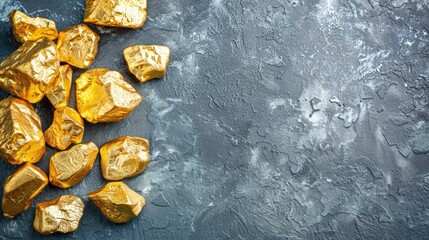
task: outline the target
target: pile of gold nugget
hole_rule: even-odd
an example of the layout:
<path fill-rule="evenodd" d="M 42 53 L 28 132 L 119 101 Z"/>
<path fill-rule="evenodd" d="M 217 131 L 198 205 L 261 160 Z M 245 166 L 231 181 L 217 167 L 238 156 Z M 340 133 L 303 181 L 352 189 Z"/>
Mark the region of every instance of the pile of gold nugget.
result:
<path fill-rule="evenodd" d="M 0 157 L 11 164 L 22 166 L 5 180 L 3 190 L 2 207 L 5 218 L 12 218 L 29 209 L 34 198 L 50 183 L 55 186 L 64 189 L 74 187 L 91 171 L 99 153 L 101 157 L 100 163 L 103 177 L 110 182 L 103 187 L 90 193 L 88 197 L 100 210 L 107 219 L 115 223 L 125 223 L 137 216 L 145 205 L 145 198 L 131 189 L 120 180 L 138 175 L 144 171 L 150 160 L 148 140 L 140 137 L 126 136 L 106 142 L 100 149 L 92 142 L 82 143 L 85 129 L 84 119 L 91 123 L 104 123 L 120 121 L 128 116 L 142 100 L 141 96 L 124 78 L 119 72 L 103 68 L 92 69 L 82 73 L 76 81 L 76 110 L 68 106 L 72 82 L 72 66 L 78 68 L 89 68 L 96 58 L 100 36 L 84 23 L 72 26 L 58 33 L 55 23 L 47 18 L 31 17 L 15 9 L 9 15 L 15 39 L 22 44 L 17 50 L 0 63 L 0 87 L 14 96 L 0 101 Z M 141 28 L 146 21 L 147 0 L 87 0 L 83 22 L 112 27 Z M 57 232 L 66 233 L 76 231 L 84 211 L 84 203 L 79 197 L 71 195 L 62 195 L 50 201 L 37 203 L 33 225 L 34 229 L 44 235 Z M 137 45 L 128 47 L 123 52 L 130 72 L 141 82 L 164 77 L 170 57 L 169 47 L 154 45 Z M 42 131 L 41 120 L 31 104 L 41 101 L 45 95 L 55 108 L 52 124 L 45 132 Z M 45 172 L 33 164 L 41 160 L 45 154 L 46 148 L 45 143 L 51 147 L 60 150 L 49 159 L 49 178 Z"/>

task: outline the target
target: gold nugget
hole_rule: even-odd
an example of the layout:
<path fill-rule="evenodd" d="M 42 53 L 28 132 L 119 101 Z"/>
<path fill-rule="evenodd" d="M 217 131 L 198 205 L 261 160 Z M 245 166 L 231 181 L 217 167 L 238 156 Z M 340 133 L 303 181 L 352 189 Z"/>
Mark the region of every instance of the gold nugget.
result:
<path fill-rule="evenodd" d="M 6 218 L 13 218 L 19 214 L 27 210 L 30 206 L 33 200 L 48 184 L 48 178 L 44 172 L 39 168 L 30 163 L 26 163 L 21 167 L 13 174 L 6 178 L 3 188 L 2 209 Z"/>
<path fill-rule="evenodd" d="M 33 223 L 33 226 L 36 231 L 43 235 L 47 235 L 52 234 L 57 232 L 66 233 L 72 232 L 76 231 L 79 225 L 80 220 L 83 215 L 84 206 L 84 202 L 80 198 L 73 195 L 63 195 L 50 201 L 39 202 L 36 207 L 35 216 Z"/>
<path fill-rule="evenodd" d="M 57 43 L 60 61 L 69 63 L 69 64 L 79 68 L 87 68 L 92 64 L 96 57 L 98 50 L 99 35 L 90 28 L 84 24 L 79 24 L 66 29 L 59 33 L 58 41 Z"/>
<path fill-rule="evenodd" d="M 50 160 L 49 171 L 49 179 L 52 184 L 58 187 L 63 188 L 69 188 L 74 186 L 80 182 L 92 169 L 98 153 L 98 148 L 94 143 L 90 142 L 90 143 L 76 145 L 69 150 L 65 151 L 59 152 L 53 155 Z"/>
<path fill-rule="evenodd" d="M 110 182 L 103 187 L 95 191 L 90 193 L 88 196 L 101 211 L 106 218 L 111 221 L 115 223 L 123 223 L 128 222 L 139 215 L 140 211 L 142 210 L 145 205 L 145 201 L 144 197 L 139 194 L 128 187 L 125 183 L 121 182 Z"/>
<path fill-rule="evenodd" d="M 77 108 L 82 117 L 91 123 L 112 122 L 116 122 L 125 118 L 142 101 L 142 97 L 140 95 L 130 84 L 125 81 L 123 77 L 119 72 L 113 71 L 103 68 L 96 69 L 92 69 L 82 74 L 76 81 L 76 94 Z"/>
<path fill-rule="evenodd" d="M 103 145 L 100 149 L 102 174 L 105 179 L 113 181 L 135 176 L 144 171 L 150 160 L 149 151 L 149 142 L 145 138 L 126 136 L 111 141 Z"/>
<path fill-rule="evenodd" d="M 44 137 L 43 135 L 40 118 L 31 104 L 24 100 L 16 98 L 7 98 L 0 101 L 0 158 L 12 164 L 21 164 L 25 162 L 29 162 L 34 163 L 39 161 L 44 155 L 46 150 Z"/>
<path fill-rule="evenodd" d="M 48 88 L 46 92 L 46 95 L 49 100 L 55 108 L 59 108 L 66 107 L 68 103 L 69 100 L 72 81 L 72 68 L 67 64 L 65 65 L 60 66 L 58 75 L 51 84 Z"/>
<path fill-rule="evenodd" d="M 43 97 L 47 88 L 58 74 L 59 66 L 58 54 L 55 44 L 47 38 L 41 38 L 35 41 L 27 41 L 7 58 L 0 63 L 0 87 L 12 94 L 33 103 L 39 102 Z"/>
<path fill-rule="evenodd" d="M 115 27 L 134 28 L 141 28 L 144 24 L 146 20 L 147 14 L 147 0 L 86 0 L 86 7 L 84 15 L 84 22 L 91 23 L 99 25 Z"/>
<path fill-rule="evenodd" d="M 129 71 L 134 74 L 139 81 L 144 82 L 156 78 L 163 78 L 166 72 L 169 61 L 170 55 L 170 50 L 167 46 L 149 45 L 137 45 L 126 48 L 123 52 L 125 59 L 128 65 Z"/>
<path fill-rule="evenodd" d="M 54 21 L 45 18 L 37 17 L 33 18 L 18 10 L 14 10 L 9 14 L 9 18 L 12 26 L 13 34 L 16 40 L 22 43 L 28 40 L 36 40 L 43 37 L 47 37 L 51 40 L 55 40 L 58 36 L 56 25 Z"/>

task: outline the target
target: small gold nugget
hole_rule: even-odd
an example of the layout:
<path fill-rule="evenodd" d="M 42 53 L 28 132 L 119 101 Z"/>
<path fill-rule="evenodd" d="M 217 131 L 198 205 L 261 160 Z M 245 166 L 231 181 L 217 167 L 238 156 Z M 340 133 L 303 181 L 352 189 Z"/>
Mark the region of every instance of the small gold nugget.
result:
<path fill-rule="evenodd" d="M 91 123 L 112 122 L 116 122 L 121 120 L 128 116 L 142 100 L 142 98 L 138 92 L 128 83 L 124 79 L 122 75 L 118 72 L 109 70 L 104 68 L 98 68 L 96 69 L 92 69 L 82 74 L 76 81 L 76 94 L 77 108 L 82 117 Z"/>
<path fill-rule="evenodd" d="M 128 222 L 139 215 L 140 211 L 142 210 L 145 205 L 145 201 L 144 197 L 139 194 L 128 187 L 125 183 L 121 182 L 110 182 L 103 187 L 95 191 L 90 193 L 88 196 L 101 211 L 106 218 L 111 221 L 115 223 L 123 223 Z"/>
<path fill-rule="evenodd" d="M 54 119 L 52 125 L 46 130 L 44 134 L 46 142 L 49 145 L 60 150 L 66 150 L 70 144 L 74 143 L 76 144 L 81 142 L 83 138 L 84 134 L 84 122 L 79 113 L 72 108 L 68 107 L 56 109 L 54 113 Z"/>
<path fill-rule="evenodd" d="M 52 41 L 47 38 L 41 38 L 35 41 L 27 41 L 8 57 L 0 63 L 0 87 L 4 89 L 13 95 L 21 98 L 33 103 L 39 102 L 43 97 L 47 88 L 53 81 L 57 75 L 59 70 L 59 65 L 58 54 L 56 46 Z"/>
<path fill-rule="evenodd" d="M 66 29 L 59 33 L 58 41 L 57 43 L 60 61 L 69 63 L 69 64 L 79 68 L 87 68 L 92 64 L 96 57 L 98 50 L 99 35 L 90 28 L 84 24 L 79 24 Z"/>
<path fill-rule="evenodd" d="M 9 15 L 9 17 L 12 27 L 14 37 L 17 41 L 22 43 L 28 40 L 36 40 L 43 37 L 47 37 L 51 40 L 55 40 L 58 36 L 58 34 L 55 22 L 46 18 L 36 17 L 33 18 L 18 10 L 13 10 Z"/>
<path fill-rule="evenodd" d="M 33 200 L 48 184 L 48 178 L 44 172 L 39 168 L 30 163 L 26 163 L 16 171 L 5 180 L 3 188 L 2 209 L 6 218 L 13 218 L 19 214 L 27 210 L 30 206 Z"/>
<path fill-rule="evenodd" d="M 144 24 L 146 20 L 147 16 L 147 0 L 86 0 L 86 7 L 84 15 L 84 22 L 91 23 L 99 25 L 115 27 L 134 28 L 141 28 Z"/>
<path fill-rule="evenodd" d="M 167 46 L 149 45 L 137 45 L 126 48 L 123 52 L 125 59 L 128 65 L 129 71 L 136 76 L 139 81 L 144 82 L 156 78 L 163 78 L 166 72 L 169 61 L 170 55 L 170 50 Z"/>
<path fill-rule="evenodd" d="M 55 108 L 59 108 L 66 107 L 68 103 L 70 97 L 70 93 L 72 81 L 72 68 L 67 64 L 65 65 L 60 66 L 59 70 L 59 74 L 57 76 L 48 88 L 46 92 L 46 96 Z"/>
<path fill-rule="evenodd" d="M 39 161 L 44 155 L 46 150 L 44 137 L 43 135 L 40 118 L 31 104 L 24 100 L 16 98 L 7 98 L 0 101 L 0 158 L 12 164 L 21 164 L 25 162 L 29 162 L 34 163 Z"/>
<path fill-rule="evenodd" d="M 107 180 L 115 181 L 121 179 L 135 176 L 144 171 L 150 160 L 149 151 L 149 141 L 143 138 L 137 137 L 125 136 L 106 143 L 100 148 L 101 162 L 101 168 L 103 177 Z"/>
<path fill-rule="evenodd" d="M 66 151 L 58 152 L 52 156 L 50 160 L 49 171 L 49 179 L 52 184 L 58 187 L 63 188 L 69 188 L 74 186 L 80 182 L 92 169 L 98 153 L 98 148 L 94 143 L 90 142 L 91 143 L 81 144 L 77 145 Z"/>
<path fill-rule="evenodd" d="M 79 225 L 80 220 L 83 215 L 84 206 L 84 202 L 80 198 L 73 195 L 63 195 L 50 201 L 39 202 L 36 207 L 35 216 L 33 223 L 33 226 L 36 231 L 43 235 L 47 235 L 52 234 L 57 232 L 66 233 L 72 232 L 76 231 Z"/>

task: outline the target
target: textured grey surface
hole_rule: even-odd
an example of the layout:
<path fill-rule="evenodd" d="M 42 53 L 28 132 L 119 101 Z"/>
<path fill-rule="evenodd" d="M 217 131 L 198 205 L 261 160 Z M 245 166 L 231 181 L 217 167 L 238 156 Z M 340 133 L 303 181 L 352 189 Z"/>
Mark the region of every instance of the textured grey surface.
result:
<path fill-rule="evenodd" d="M 34 202 L 53 198 L 62 193 L 72 193 L 84 198 L 86 204 L 85 215 L 78 231 L 68 235 L 55 235 L 50 238 L 110 239 L 429 239 L 429 112 L 428 108 L 429 68 L 429 0 L 262 0 L 149 0 L 148 20 L 143 29 L 134 30 L 94 27 L 101 35 L 100 52 L 92 67 L 105 67 L 122 72 L 144 97 L 144 101 L 129 118 L 116 124 L 86 125 L 85 141 L 93 141 L 100 145 L 106 141 L 124 135 L 136 135 L 150 138 L 152 161 L 144 174 L 125 181 L 146 197 L 148 203 L 140 216 L 129 224 L 117 225 L 108 223 L 85 195 L 104 184 L 98 164 L 82 183 L 68 191 L 49 186 Z M 13 6 L 32 14 L 55 19 L 60 30 L 82 21 L 84 0 L 24 0 L 20 1 L 2 0 L 0 4 L 0 59 L 4 58 L 19 46 L 11 37 L 9 24 L 5 16 Z M 141 85 L 128 73 L 121 53 L 123 48 L 133 44 L 165 44 L 173 50 L 167 78 Z M 30 210 L 13 220 L 0 219 L 0 232 L 4 239 L 40 237 L 31 227 L 35 203 Z M 52 117 L 52 106 L 45 100 L 35 105 L 47 129 Z M 16 168 L 1 162 L 1 181 Z M 39 165 L 46 168 L 52 149 Z M 75 78 L 83 71 L 74 73 Z"/>

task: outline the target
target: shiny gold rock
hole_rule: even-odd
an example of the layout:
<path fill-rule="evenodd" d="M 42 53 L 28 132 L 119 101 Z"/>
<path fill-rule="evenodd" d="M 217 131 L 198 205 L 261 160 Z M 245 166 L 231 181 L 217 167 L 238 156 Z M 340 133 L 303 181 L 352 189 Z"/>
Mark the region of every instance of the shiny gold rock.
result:
<path fill-rule="evenodd" d="M 54 117 L 52 125 L 46 130 L 44 134 L 46 142 L 49 145 L 60 150 L 64 150 L 68 148 L 72 142 L 76 144 L 81 142 L 83 138 L 84 134 L 84 122 L 79 113 L 72 108 L 68 107 L 56 109 L 54 113 Z"/>
<path fill-rule="evenodd" d="M 46 92 L 46 96 L 55 108 L 59 108 L 66 107 L 68 103 L 70 97 L 70 93 L 72 81 L 72 69 L 68 64 L 60 66 L 59 70 L 59 74 L 57 76 L 48 88 Z"/>
<path fill-rule="evenodd" d="M 101 168 L 103 177 L 107 180 L 115 181 L 121 179 L 135 176 L 144 171 L 150 160 L 149 151 L 149 141 L 143 138 L 129 136 L 125 136 L 106 143 L 100 148 L 101 162 Z"/>
<path fill-rule="evenodd" d="M 49 179 L 52 184 L 58 187 L 63 188 L 69 188 L 74 186 L 80 182 L 92 169 L 98 153 L 98 147 L 94 143 L 90 142 L 91 143 L 81 144 L 77 145 L 66 151 L 59 152 L 53 155 L 50 160 L 49 171 Z"/>
<path fill-rule="evenodd" d="M 90 28 L 84 24 L 79 24 L 66 29 L 59 33 L 58 41 L 57 43 L 60 61 L 69 63 L 69 64 L 79 68 L 87 68 L 92 64 L 96 57 L 98 50 L 98 43 L 100 39 L 99 35 Z"/>
<path fill-rule="evenodd" d="M 47 37 L 51 40 L 55 40 L 58 36 L 58 34 L 55 22 L 46 18 L 36 17 L 33 18 L 18 10 L 13 10 L 9 15 L 9 17 L 12 27 L 14 37 L 17 41 L 22 43 L 29 40 L 36 40 L 43 37 Z"/>
<path fill-rule="evenodd" d="M 146 20 L 147 16 L 147 0 L 86 0 L 86 7 L 84 15 L 84 22 L 91 23 L 99 25 L 115 27 L 134 28 L 141 28 L 144 24 Z"/>
<path fill-rule="evenodd" d="M 156 78 L 163 78 L 166 72 L 169 61 L 170 55 L 170 50 L 167 46 L 149 45 L 137 45 L 126 48 L 123 52 L 125 59 L 128 65 L 129 71 L 134 74 L 139 81 L 144 82 Z"/>
<path fill-rule="evenodd" d="M 145 205 L 145 201 L 144 197 L 139 194 L 128 187 L 125 183 L 121 182 L 110 182 L 103 187 L 95 191 L 90 193 L 88 196 L 101 211 L 106 218 L 111 221 L 115 223 L 123 223 L 128 222 L 134 218 L 138 216 L 138 215 Z"/>
<path fill-rule="evenodd" d="M 36 231 L 43 235 L 47 235 L 52 234 L 57 232 L 66 233 L 72 232 L 76 231 L 79 225 L 80 220 L 83 215 L 84 206 L 84 202 L 80 198 L 73 195 L 63 195 L 50 201 L 39 202 L 36 207 L 35 216 L 33 223 L 33 226 Z"/>
<path fill-rule="evenodd" d="M 30 163 L 27 163 L 22 166 L 14 173 L 5 179 L 3 188 L 2 209 L 6 218 L 13 218 L 19 214 L 27 210 L 30 206 L 33 200 L 48 184 L 48 178 L 44 172 L 39 168 Z"/>
<path fill-rule="evenodd" d="M 91 123 L 112 122 L 117 122 L 127 117 L 142 100 L 142 98 L 138 92 L 128 83 L 124 79 L 120 73 L 115 71 L 110 71 L 104 68 L 99 68 L 95 69 L 92 69 L 82 74 L 76 81 L 76 94 L 77 108 L 82 117 Z"/>
<path fill-rule="evenodd" d="M 59 70 L 59 65 L 58 54 L 56 46 L 52 41 L 47 38 L 41 38 L 35 41 L 27 41 L 7 58 L 0 63 L 0 87 L 12 94 L 33 103 L 39 102 L 43 97 L 47 88 L 53 81 L 57 75 Z"/>
<path fill-rule="evenodd" d="M 12 164 L 21 164 L 25 162 L 29 162 L 34 163 L 39 161 L 44 155 L 46 150 L 44 137 L 42 131 L 40 118 L 31 104 L 24 100 L 16 98 L 7 98 L 0 101 L 0 158 Z"/>

